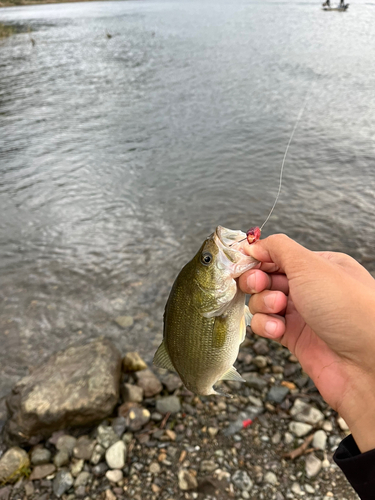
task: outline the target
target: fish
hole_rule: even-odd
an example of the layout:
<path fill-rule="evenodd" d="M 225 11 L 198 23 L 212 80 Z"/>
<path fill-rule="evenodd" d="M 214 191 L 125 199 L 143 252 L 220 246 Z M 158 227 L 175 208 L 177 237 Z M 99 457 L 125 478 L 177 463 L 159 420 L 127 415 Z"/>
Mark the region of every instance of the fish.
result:
<path fill-rule="evenodd" d="M 155 354 L 153 361 L 154 365 L 177 373 L 187 389 L 198 395 L 226 394 L 214 387 L 220 380 L 244 381 L 233 365 L 238 355 L 240 344 L 244 341 L 246 334 L 246 326 L 250 325 L 252 316 L 248 307 L 245 303 L 246 295 L 239 289 L 237 277 L 257 265 L 258 261 L 243 253 L 240 241 L 246 238 L 246 234 L 239 230 L 233 230 L 218 226 L 213 233 L 206 239 L 193 259 L 185 265 L 178 275 L 173 285 L 165 307 L 164 320 L 163 339 Z"/>

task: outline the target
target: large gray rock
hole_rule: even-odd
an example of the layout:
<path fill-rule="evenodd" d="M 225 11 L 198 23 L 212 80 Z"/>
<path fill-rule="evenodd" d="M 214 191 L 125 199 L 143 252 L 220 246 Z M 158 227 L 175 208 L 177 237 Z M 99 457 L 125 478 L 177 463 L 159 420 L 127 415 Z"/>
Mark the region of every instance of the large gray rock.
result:
<path fill-rule="evenodd" d="M 84 346 L 71 347 L 52 356 L 48 362 L 38 368 L 30 375 L 24 378 L 17 383 L 8 399 L 8 406 L 10 417 L 5 427 L 6 437 L 9 442 L 26 443 L 30 441 L 32 437 L 46 437 L 56 430 L 75 426 L 88 425 L 101 420 L 111 414 L 119 398 L 119 386 L 121 371 L 121 355 L 111 342 L 105 339 L 99 339 Z"/>

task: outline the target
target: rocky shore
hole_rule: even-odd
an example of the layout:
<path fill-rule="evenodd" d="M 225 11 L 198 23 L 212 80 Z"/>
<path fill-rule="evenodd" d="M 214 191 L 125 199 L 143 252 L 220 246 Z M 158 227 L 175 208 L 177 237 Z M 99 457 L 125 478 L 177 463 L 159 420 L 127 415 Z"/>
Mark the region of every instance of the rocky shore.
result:
<path fill-rule="evenodd" d="M 96 499 L 169 500 L 185 499 L 220 500 L 233 498 L 265 500 L 305 499 L 318 500 L 353 500 L 358 498 L 332 460 L 333 451 L 348 431 L 345 422 L 324 403 L 311 380 L 302 372 L 297 360 L 278 344 L 250 336 L 242 345 L 236 366 L 247 383 L 224 382 L 233 397 L 197 397 L 185 389 L 176 375 L 148 367 L 136 353 L 128 353 L 123 357 L 108 340 L 100 339 L 82 347 L 72 347 L 54 356 L 45 364 L 17 383 L 7 400 L 7 410 L 4 401 L 0 401 L 0 426 L 2 433 L 0 448 L 0 500 Z"/>

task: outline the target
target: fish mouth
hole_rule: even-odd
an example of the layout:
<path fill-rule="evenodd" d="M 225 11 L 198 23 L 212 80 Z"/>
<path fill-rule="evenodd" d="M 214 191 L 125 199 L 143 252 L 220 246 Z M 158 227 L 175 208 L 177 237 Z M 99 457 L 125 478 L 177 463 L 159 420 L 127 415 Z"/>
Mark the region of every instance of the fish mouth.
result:
<path fill-rule="evenodd" d="M 241 240 L 246 240 L 246 234 L 240 230 L 233 230 L 218 226 L 213 236 L 215 242 L 219 249 L 218 260 L 217 264 L 220 269 L 227 270 L 231 276 L 231 277 L 236 278 L 253 267 L 259 262 L 245 253 L 242 245 L 238 244 Z"/>

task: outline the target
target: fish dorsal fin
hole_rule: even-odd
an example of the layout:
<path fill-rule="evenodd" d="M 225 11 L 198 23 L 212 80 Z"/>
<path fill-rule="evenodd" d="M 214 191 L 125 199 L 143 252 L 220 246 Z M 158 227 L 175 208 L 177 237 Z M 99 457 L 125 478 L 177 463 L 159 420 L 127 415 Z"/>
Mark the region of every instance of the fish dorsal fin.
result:
<path fill-rule="evenodd" d="M 163 340 L 161 344 L 159 347 L 156 352 L 153 360 L 153 364 L 158 367 L 161 368 L 168 369 L 168 370 L 176 372 L 166 348 L 164 341 Z"/>
<path fill-rule="evenodd" d="M 228 371 L 224 373 L 220 379 L 221 380 L 225 380 L 238 381 L 245 382 L 245 381 L 237 371 L 235 367 L 233 365 Z"/>

